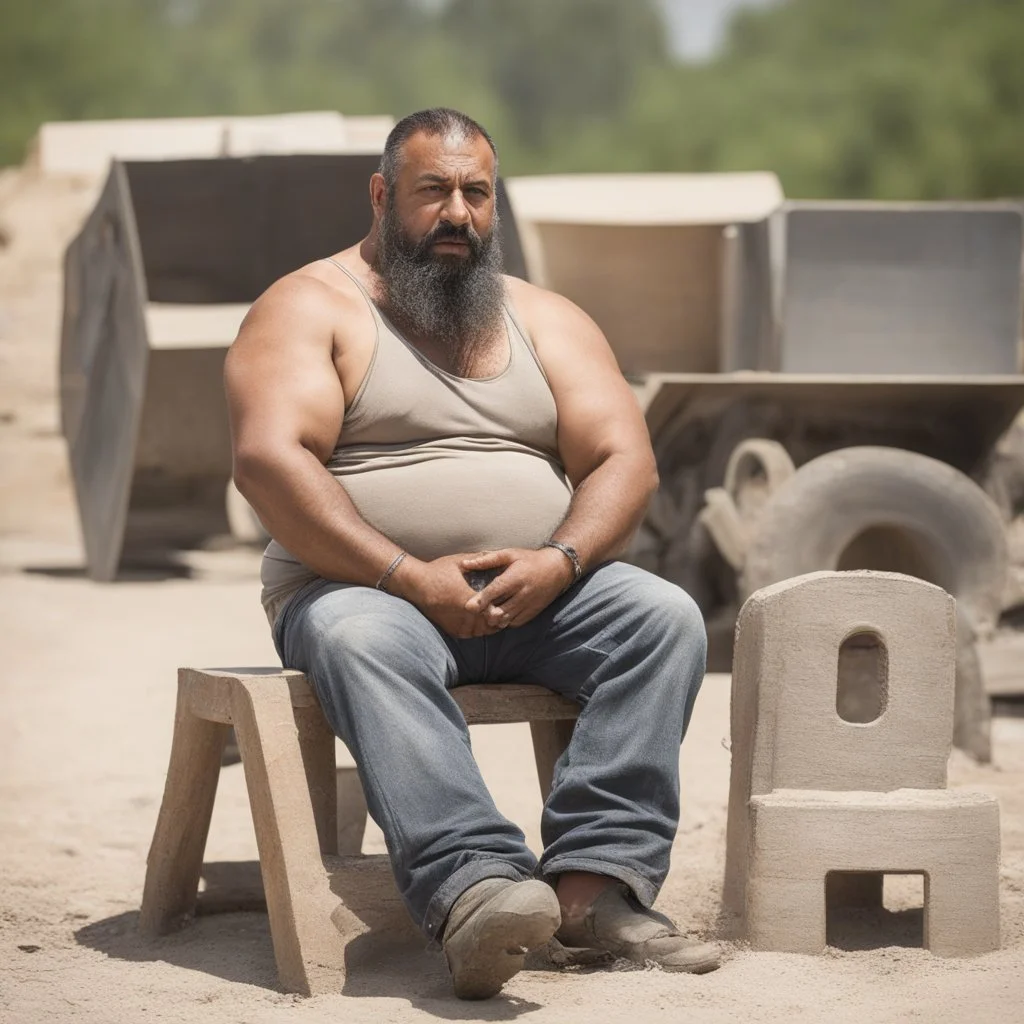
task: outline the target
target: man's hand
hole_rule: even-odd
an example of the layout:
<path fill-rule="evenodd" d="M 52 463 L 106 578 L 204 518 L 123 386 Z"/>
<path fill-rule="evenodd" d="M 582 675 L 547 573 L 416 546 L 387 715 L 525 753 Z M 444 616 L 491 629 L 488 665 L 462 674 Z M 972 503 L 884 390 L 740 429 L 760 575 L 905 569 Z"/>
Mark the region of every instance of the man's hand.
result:
<path fill-rule="evenodd" d="M 471 556 L 460 554 L 440 558 L 427 562 L 407 558 L 399 567 L 392 578 L 390 592 L 411 602 L 432 622 L 449 635 L 462 639 L 493 634 L 503 627 L 501 612 L 488 615 L 468 608 L 469 599 L 476 595 L 464 576 L 460 563 Z"/>
<path fill-rule="evenodd" d="M 483 616 L 486 623 L 501 628 L 521 626 L 532 620 L 570 585 L 574 578 L 573 568 L 567 557 L 557 549 L 545 547 L 538 550 L 511 548 L 461 558 L 459 566 L 463 572 L 500 568 L 504 570 L 492 582 L 465 602 L 465 611 Z"/>

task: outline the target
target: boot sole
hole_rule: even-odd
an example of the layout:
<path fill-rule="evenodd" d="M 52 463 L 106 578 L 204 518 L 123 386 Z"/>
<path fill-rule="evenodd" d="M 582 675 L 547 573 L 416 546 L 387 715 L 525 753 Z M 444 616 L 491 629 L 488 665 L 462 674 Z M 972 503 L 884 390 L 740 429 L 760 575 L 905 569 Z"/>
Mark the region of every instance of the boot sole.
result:
<path fill-rule="evenodd" d="M 622 946 L 610 949 L 613 954 L 638 963 L 653 963 L 667 972 L 698 974 L 708 973 L 720 967 L 720 952 L 716 947 L 712 947 L 702 954 L 698 954 L 694 951 L 680 954 L 666 951 L 659 952 L 643 948 L 645 944 L 641 943 L 634 946 Z M 673 961 L 673 956 L 679 956 L 679 960 Z"/>
<path fill-rule="evenodd" d="M 463 999 L 485 999 L 496 995 L 505 983 L 523 967 L 526 953 L 548 942 L 560 925 L 559 905 L 553 890 L 544 883 L 531 881 L 518 884 L 502 892 L 481 908 L 470 922 L 445 947 L 445 953 L 452 976 L 456 997 Z"/>

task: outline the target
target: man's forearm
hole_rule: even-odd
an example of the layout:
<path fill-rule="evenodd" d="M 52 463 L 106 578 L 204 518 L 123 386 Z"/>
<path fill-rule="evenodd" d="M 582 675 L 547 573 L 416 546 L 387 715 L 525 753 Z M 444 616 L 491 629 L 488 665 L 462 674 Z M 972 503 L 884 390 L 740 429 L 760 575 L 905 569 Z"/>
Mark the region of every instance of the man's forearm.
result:
<path fill-rule="evenodd" d="M 627 548 L 646 511 L 648 503 L 658 484 L 657 474 L 650 464 L 626 455 L 611 455 L 588 475 L 575 490 L 568 514 L 552 537 L 574 547 L 585 571 L 603 562 L 620 556 Z"/>
<path fill-rule="evenodd" d="M 303 449 L 236 462 L 235 482 L 275 539 L 291 554 L 324 578 L 373 586 L 400 550 L 398 546 L 363 520 L 344 488 L 309 451 Z"/>

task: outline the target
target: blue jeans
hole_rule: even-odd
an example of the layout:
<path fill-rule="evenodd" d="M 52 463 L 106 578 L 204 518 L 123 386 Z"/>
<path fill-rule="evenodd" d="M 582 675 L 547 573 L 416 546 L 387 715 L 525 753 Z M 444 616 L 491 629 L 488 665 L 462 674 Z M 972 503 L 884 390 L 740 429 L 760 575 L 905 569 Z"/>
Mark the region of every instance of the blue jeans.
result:
<path fill-rule="evenodd" d="M 550 879 L 566 870 L 608 874 L 628 885 L 643 905 L 651 906 L 666 876 L 679 813 L 678 752 L 705 669 L 706 638 L 701 614 L 692 599 L 676 586 L 631 565 L 611 561 L 581 579 L 530 623 L 482 638 L 460 639 L 445 635 L 407 601 L 367 587 L 321 581 L 310 584 L 288 603 L 275 624 L 275 641 L 284 665 L 307 673 L 333 730 L 347 745 L 357 763 L 370 814 L 384 833 L 397 885 L 415 922 L 436 941 L 455 899 L 470 886 L 487 877 Z M 537 684 L 577 701 L 582 708 L 570 745 L 558 762 L 540 826 L 545 850 L 539 862 L 525 844 L 523 832 L 498 812 L 471 753 L 468 728 L 449 690 L 461 684 L 516 682 Z"/>

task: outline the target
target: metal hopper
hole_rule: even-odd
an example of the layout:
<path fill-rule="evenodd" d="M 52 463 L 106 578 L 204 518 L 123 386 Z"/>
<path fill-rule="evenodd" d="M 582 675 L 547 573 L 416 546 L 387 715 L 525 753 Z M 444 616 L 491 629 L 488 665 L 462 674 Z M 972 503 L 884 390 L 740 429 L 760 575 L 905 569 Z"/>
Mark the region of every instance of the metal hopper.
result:
<path fill-rule="evenodd" d="M 104 188 L 83 229 L 67 248 L 61 354 L 61 408 L 90 577 L 113 580 L 122 561 L 155 549 L 186 547 L 228 531 L 225 497 L 231 473 L 231 449 L 222 380 L 223 359 L 250 304 L 276 279 L 307 263 L 359 241 L 371 224 L 367 182 L 379 162 L 378 154 L 319 154 L 212 159 L 113 162 Z M 508 272 L 525 276 L 515 225 L 502 188 L 498 203 L 504 215 L 504 243 Z"/>
<path fill-rule="evenodd" d="M 784 199 L 775 174 L 756 172 L 733 174 L 552 175 L 509 179 L 508 188 L 519 226 L 531 279 L 568 297 L 587 311 L 604 331 L 624 373 L 633 379 L 654 372 L 714 373 L 744 365 L 742 352 L 771 327 L 760 320 L 768 314 L 770 300 L 767 219 Z"/>
<path fill-rule="evenodd" d="M 1024 404 L 1020 346 L 1022 207 L 1006 203 L 783 203 L 772 176 L 633 176 L 515 179 L 510 186 L 531 263 L 550 286 L 576 300 L 603 327 L 645 410 L 662 481 L 630 558 L 685 587 L 696 599 L 708 622 L 711 665 L 728 668 L 736 613 L 753 589 L 817 569 L 888 569 L 921 576 L 958 597 L 957 743 L 984 759 L 988 754 L 988 711 L 973 641 L 993 628 L 1002 606 L 1006 564 L 1005 535 L 996 506 L 981 491 L 994 446 Z"/>

